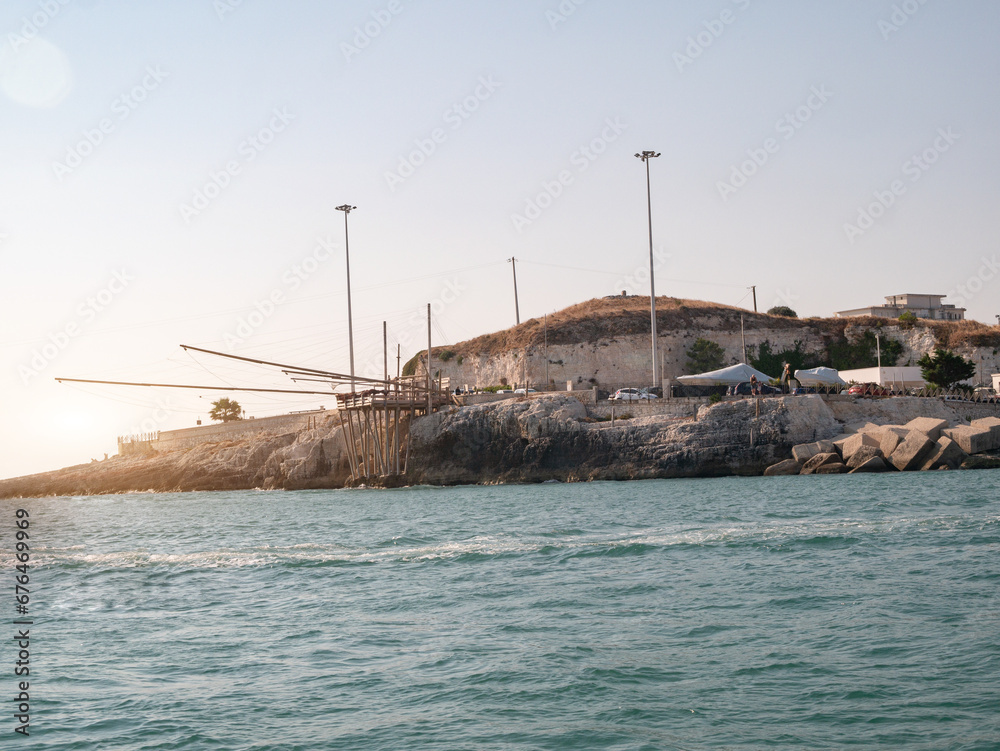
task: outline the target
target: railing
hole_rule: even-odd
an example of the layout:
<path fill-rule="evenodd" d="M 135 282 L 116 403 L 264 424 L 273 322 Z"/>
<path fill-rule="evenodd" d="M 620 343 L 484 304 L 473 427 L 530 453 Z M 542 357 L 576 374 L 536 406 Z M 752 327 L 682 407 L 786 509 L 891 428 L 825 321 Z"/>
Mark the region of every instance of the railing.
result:
<path fill-rule="evenodd" d="M 119 455 L 124 456 L 142 453 L 146 453 L 152 451 L 152 443 L 159 440 L 159 431 L 154 432 L 143 433 L 117 437 L 118 451 Z"/>

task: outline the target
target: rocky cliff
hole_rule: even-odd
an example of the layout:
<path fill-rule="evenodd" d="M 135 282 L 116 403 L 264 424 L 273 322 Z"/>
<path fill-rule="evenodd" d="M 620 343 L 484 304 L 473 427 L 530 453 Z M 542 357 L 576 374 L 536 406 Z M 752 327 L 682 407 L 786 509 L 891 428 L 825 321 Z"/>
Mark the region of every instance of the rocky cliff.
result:
<path fill-rule="evenodd" d="M 990 373 L 1000 372 L 1000 328 L 971 321 L 920 321 L 910 324 L 870 317 L 794 319 L 699 301 L 657 297 L 658 350 L 662 359 L 664 377 L 672 379 L 693 372 L 688 365 L 688 352 L 699 337 L 710 340 L 723 348 L 723 365 L 742 362 L 744 336 L 751 359 L 767 353 L 798 352 L 805 368 L 828 364 L 838 368 L 876 366 L 874 331 L 879 333 L 885 354 L 893 348 L 896 365 L 913 365 L 925 353 L 937 347 L 950 348 L 975 362 L 988 382 Z M 548 383 L 564 388 L 567 380 L 586 388 L 595 385 L 605 388 L 646 384 L 650 377 L 649 297 L 632 296 L 596 299 L 576 305 L 541 319 L 531 319 L 513 328 L 433 350 L 433 370 L 452 379 L 452 385 L 485 387 L 498 384 Z M 426 373 L 425 355 L 421 354 L 408 364 L 416 373 Z M 869 351 L 859 345 L 867 333 Z"/>
<path fill-rule="evenodd" d="M 699 409 L 695 419 L 655 415 L 612 422 L 594 419 L 582 402 L 565 395 L 547 395 L 529 399 L 509 399 L 489 404 L 448 409 L 413 421 L 410 471 L 403 482 L 437 484 L 566 481 L 763 474 L 766 467 L 791 456 L 792 446 L 831 438 L 843 432 L 846 422 L 904 423 L 916 417 L 931 416 L 959 425 L 967 421 L 941 400 L 910 398 L 829 402 L 818 396 L 782 397 L 759 400 L 726 401 Z M 263 432 L 228 441 L 139 456 L 122 457 L 47 473 L 0 481 L 0 498 L 155 491 L 159 492 L 261 488 L 268 489 L 337 488 L 349 483 L 350 473 L 340 422 L 331 420 L 315 429 L 287 433 Z"/>

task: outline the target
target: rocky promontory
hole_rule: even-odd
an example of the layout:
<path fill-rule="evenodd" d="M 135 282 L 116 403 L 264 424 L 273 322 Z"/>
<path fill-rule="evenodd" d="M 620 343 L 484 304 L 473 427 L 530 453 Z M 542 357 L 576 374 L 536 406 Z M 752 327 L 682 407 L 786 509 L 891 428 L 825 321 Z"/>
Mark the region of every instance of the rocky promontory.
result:
<path fill-rule="evenodd" d="M 365 484 L 474 484 L 745 475 L 762 475 L 768 467 L 793 458 L 794 447 L 825 441 L 835 444 L 861 429 L 874 435 L 878 426 L 905 425 L 916 418 L 933 418 L 941 430 L 968 425 L 966 417 L 939 399 L 904 397 L 884 399 L 829 399 L 816 395 L 734 400 L 699 407 L 695 416 L 679 417 L 664 405 L 633 407 L 636 416 L 622 415 L 612 423 L 584 402 L 565 394 L 550 394 L 463 407 L 452 406 L 412 422 L 408 473 L 402 478 L 363 478 Z M 246 489 L 339 488 L 352 483 L 346 445 L 339 420 L 331 418 L 309 430 L 244 433 L 230 440 L 110 459 L 51 472 L 0 481 L 0 497 Z M 854 441 L 866 447 L 874 439 Z"/>

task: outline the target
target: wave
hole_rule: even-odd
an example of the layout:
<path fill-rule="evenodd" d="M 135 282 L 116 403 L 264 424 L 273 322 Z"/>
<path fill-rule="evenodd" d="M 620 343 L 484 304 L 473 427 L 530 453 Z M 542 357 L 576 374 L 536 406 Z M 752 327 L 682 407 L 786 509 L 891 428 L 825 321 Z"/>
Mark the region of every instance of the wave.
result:
<path fill-rule="evenodd" d="M 145 548 L 126 550 L 95 550 L 94 546 L 36 547 L 32 552 L 33 566 L 108 568 L 171 567 L 198 569 L 279 566 L 303 566 L 460 561 L 531 555 L 562 558 L 601 556 L 640 556 L 663 551 L 713 547 L 794 550 L 851 547 L 919 533 L 966 533 L 962 540 L 995 539 L 988 533 L 1000 526 L 1000 517 L 990 519 L 945 516 L 928 518 L 899 518 L 873 521 L 856 519 L 731 522 L 706 526 L 678 525 L 600 534 L 570 530 L 556 537 L 551 531 L 519 535 L 479 535 L 464 539 L 435 540 L 427 536 L 408 535 L 374 540 L 364 546 L 332 543 L 299 543 L 288 545 L 237 545 L 208 550 L 158 550 Z M 0 554 L 0 569 L 14 565 L 13 553 Z"/>

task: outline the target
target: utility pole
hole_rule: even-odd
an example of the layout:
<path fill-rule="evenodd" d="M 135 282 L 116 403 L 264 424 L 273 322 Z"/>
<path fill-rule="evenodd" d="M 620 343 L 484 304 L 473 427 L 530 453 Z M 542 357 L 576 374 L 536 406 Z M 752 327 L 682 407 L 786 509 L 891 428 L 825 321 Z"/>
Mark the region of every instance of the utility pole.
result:
<path fill-rule="evenodd" d="M 518 298 L 516 276 L 516 258 L 512 257 L 507 260 L 512 264 L 515 309 L 516 317 L 516 324 L 520 324 Z"/>
<path fill-rule="evenodd" d="M 543 321 L 543 346 L 545 362 L 544 373 L 545 371 L 545 386 L 544 390 L 548 390 L 549 384 L 549 379 L 548 368 L 549 360 L 547 352 L 547 313 L 545 313 Z"/>
<path fill-rule="evenodd" d="M 427 303 L 427 310 L 428 335 L 427 346 L 427 414 L 430 415 L 432 411 L 432 389 L 431 352 L 431 304 Z"/>
<path fill-rule="evenodd" d="M 745 339 L 744 320 L 743 314 L 741 312 L 741 333 L 743 353 L 743 363 L 747 365 L 747 351 Z"/>
<path fill-rule="evenodd" d="M 647 204 L 649 235 L 650 288 L 651 326 L 652 348 L 652 372 L 653 380 L 652 387 L 655 388 L 659 385 L 658 376 L 657 332 L 655 298 L 653 245 L 652 236 L 651 213 L 651 203 L 649 159 L 659 157 L 660 153 L 646 150 L 634 155 L 645 163 L 647 180 Z"/>
<path fill-rule="evenodd" d="M 384 380 L 386 384 L 386 390 L 388 387 L 388 371 L 387 338 L 387 322 L 383 320 L 383 339 L 384 361 Z"/>
<path fill-rule="evenodd" d="M 401 363 L 401 344 L 397 342 L 397 382 L 401 376 L 400 361 Z"/>
<path fill-rule="evenodd" d="M 759 312 L 757 308 L 756 291 L 756 286 L 754 285 L 749 288 L 750 290 L 751 288 L 753 297 L 753 308 L 755 313 Z"/>
<path fill-rule="evenodd" d="M 353 337 L 350 274 L 348 230 L 348 217 L 349 213 L 358 207 L 346 204 L 336 207 L 336 210 L 344 211 L 345 223 L 345 248 L 346 270 L 347 289 L 349 348 L 351 387 L 352 395 L 355 391 L 355 367 Z"/>

